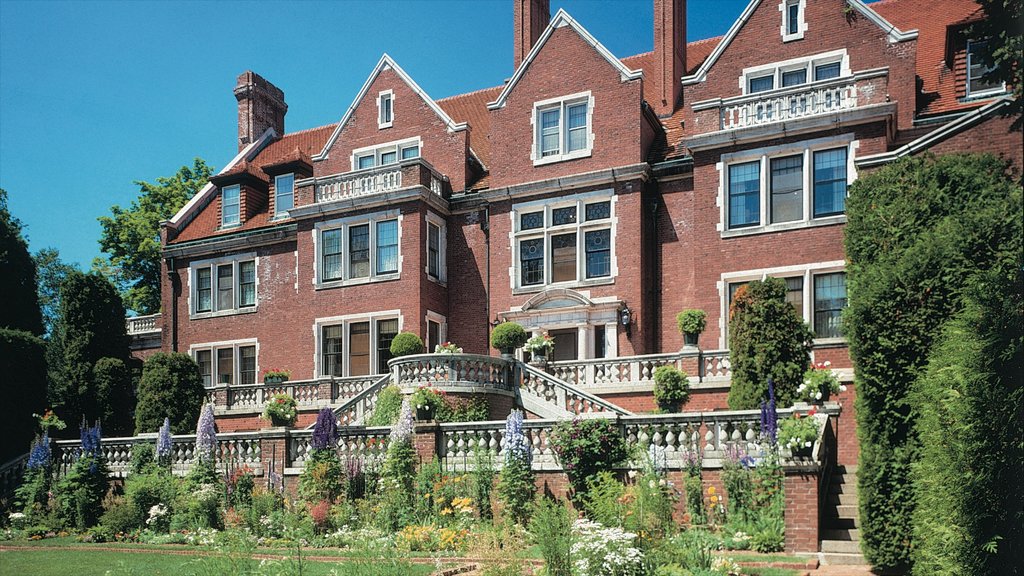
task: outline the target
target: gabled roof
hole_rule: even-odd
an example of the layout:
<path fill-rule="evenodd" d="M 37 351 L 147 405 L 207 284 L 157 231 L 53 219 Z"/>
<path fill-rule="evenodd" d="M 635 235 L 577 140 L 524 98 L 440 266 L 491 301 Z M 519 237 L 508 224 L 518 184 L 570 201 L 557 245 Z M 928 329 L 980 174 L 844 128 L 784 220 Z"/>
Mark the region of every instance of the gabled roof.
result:
<path fill-rule="evenodd" d="M 503 106 L 508 96 L 524 75 L 529 66 L 538 55 L 552 35 L 555 29 L 567 26 L 571 28 L 585 41 L 589 44 L 610 64 L 619 71 L 624 81 L 643 77 L 643 71 L 629 69 L 580 24 L 563 9 L 559 9 L 529 53 L 494 102 L 487 104 L 488 109 L 497 109 Z"/>
<path fill-rule="evenodd" d="M 682 78 L 683 85 L 702 82 L 710 69 L 721 56 L 753 14 L 763 0 L 751 0 L 740 16 L 733 24 L 709 56 L 696 71 Z M 890 23 L 870 7 L 859 0 L 847 0 L 848 5 L 869 20 L 881 28 L 887 33 L 890 43 L 901 42 L 917 38 L 917 30 L 902 31 Z"/>
<path fill-rule="evenodd" d="M 449 132 L 461 131 L 467 128 L 467 123 L 456 123 L 388 54 L 384 53 L 339 122 L 320 153 L 311 158 L 315 161 L 327 158 L 329 150 L 334 144 L 356 108 L 365 96 L 373 82 L 384 70 L 391 69 L 439 116 L 446 125 Z"/>

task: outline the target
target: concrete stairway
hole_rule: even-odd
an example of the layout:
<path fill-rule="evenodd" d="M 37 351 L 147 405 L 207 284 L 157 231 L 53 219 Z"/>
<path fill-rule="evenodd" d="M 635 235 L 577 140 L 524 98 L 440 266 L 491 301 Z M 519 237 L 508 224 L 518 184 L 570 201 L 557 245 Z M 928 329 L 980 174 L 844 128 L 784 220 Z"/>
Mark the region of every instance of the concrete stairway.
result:
<path fill-rule="evenodd" d="M 860 535 L 858 513 L 857 466 L 839 466 L 836 469 L 831 478 L 822 519 L 821 541 L 820 546 L 822 564 L 841 565 L 867 565 L 866 561 L 861 554 L 859 545 Z"/>

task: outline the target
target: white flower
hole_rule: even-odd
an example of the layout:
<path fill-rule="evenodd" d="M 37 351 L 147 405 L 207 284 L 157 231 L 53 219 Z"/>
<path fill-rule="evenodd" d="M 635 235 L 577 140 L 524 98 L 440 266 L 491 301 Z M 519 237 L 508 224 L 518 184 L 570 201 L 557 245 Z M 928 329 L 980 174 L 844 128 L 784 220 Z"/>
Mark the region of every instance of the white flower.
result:
<path fill-rule="evenodd" d="M 808 441 L 803 445 L 807 448 L 811 448 L 812 446 L 812 442 Z"/>
<path fill-rule="evenodd" d="M 830 367 L 831 366 L 831 362 L 827 360 L 824 362 L 824 366 L 826 367 Z"/>
<path fill-rule="evenodd" d="M 819 400 L 822 398 L 822 394 L 819 390 L 815 395 L 815 399 Z"/>
<path fill-rule="evenodd" d="M 666 481 L 663 477 L 662 479 L 659 479 L 659 484 L 660 486 L 664 486 L 666 485 Z"/>
<path fill-rule="evenodd" d="M 638 473 L 634 470 L 630 470 L 628 473 L 628 477 L 631 479 L 635 478 L 637 474 Z"/>
<path fill-rule="evenodd" d="M 847 386 L 845 385 L 840 385 L 839 388 L 841 392 L 845 392 L 847 390 Z"/>

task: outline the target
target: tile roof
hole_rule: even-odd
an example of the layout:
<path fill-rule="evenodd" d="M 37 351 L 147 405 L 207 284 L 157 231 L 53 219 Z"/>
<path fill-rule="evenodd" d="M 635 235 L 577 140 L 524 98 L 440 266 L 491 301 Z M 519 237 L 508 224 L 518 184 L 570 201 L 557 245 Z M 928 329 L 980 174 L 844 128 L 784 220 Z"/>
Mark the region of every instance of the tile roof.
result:
<path fill-rule="evenodd" d="M 489 132 L 490 124 L 490 116 L 486 104 L 495 100 L 504 86 L 497 86 L 437 100 L 437 104 L 454 120 L 460 123 L 465 122 L 470 125 L 470 145 L 478 158 L 485 166 L 489 166 L 490 154 Z"/>

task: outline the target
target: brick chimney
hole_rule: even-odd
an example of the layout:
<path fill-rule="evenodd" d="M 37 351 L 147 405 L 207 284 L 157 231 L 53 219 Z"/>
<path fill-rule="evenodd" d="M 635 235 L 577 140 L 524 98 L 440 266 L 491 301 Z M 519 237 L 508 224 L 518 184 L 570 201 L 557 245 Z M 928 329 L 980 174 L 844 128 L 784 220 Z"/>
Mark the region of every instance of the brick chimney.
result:
<path fill-rule="evenodd" d="M 685 72 L 686 52 L 686 0 L 654 0 L 654 52 L 653 89 L 655 93 L 647 97 L 648 102 L 659 116 L 671 115 L 679 104 L 681 93 L 681 78 Z"/>
<path fill-rule="evenodd" d="M 251 71 L 246 71 L 238 77 L 234 93 L 238 103 L 238 145 L 240 150 L 256 140 L 269 128 L 273 128 L 279 137 L 284 134 L 284 119 L 288 108 L 281 90 L 259 75 Z"/>
<path fill-rule="evenodd" d="M 549 0 L 513 0 L 514 8 L 514 69 L 518 69 L 523 60 L 535 44 L 550 21 L 550 13 Z"/>

